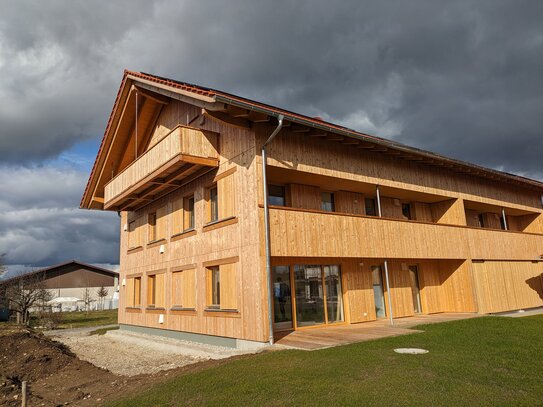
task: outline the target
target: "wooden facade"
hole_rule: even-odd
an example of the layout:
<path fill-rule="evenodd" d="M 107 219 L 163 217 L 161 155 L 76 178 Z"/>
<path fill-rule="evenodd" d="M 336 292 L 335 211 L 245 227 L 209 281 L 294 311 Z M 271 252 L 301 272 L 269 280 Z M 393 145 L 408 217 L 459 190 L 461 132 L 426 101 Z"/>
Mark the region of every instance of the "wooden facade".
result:
<path fill-rule="evenodd" d="M 271 263 L 274 271 L 282 270 L 284 279 L 272 279 L 272 293 L 280 299 L 273 313 L 282 313 L 289 329 L 304 329 L 310 312 L 320 312 L 312 296 L 323 297 L 324 310 L 315 324 L 358 323 L 382 317 L 377 308 L 380 283 L 385 317 L 399 318 L 417 313 L 464 312 L 497 312 L 543 305 L 543 184 L 437 156 L 346 130 L 330 124 L 325 130 L 319 121 L 214 91 L 138 73 L 126 72 L 81 207 L 117 211 L 121 213 L 121 281 L 119 323 L 259 342 L 266 342 L 269 335 L 268 292 L 265 265 L 263 187 L 261 147 L 277 125 L 276 115 L 285 113 L 285 125 L 268 148 L 268 184 L 276 187 L 269 211 Z M 381 277 L 386 261 L 389 283 L 387 287 Z M 302 273 L 309 277 L 301 286 Z"/>

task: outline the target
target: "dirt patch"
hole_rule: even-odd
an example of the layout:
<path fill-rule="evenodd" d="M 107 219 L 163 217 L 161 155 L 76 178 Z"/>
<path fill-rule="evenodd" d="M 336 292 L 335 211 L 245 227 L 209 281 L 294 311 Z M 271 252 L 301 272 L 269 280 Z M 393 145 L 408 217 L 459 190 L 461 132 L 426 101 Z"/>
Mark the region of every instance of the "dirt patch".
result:
<path fill-rule="evenodd" d="M 70 405 L 83 406 L 98 405 L 107 400 L 116 399 L 131 393 L 143 390 L 149 386 L 175 376 L 198 371 L 226 363 L 231 360 L 251 356 L 237 356 L 233 358 L 218 360 L 210 360 L 176 368 L 168 371 L 130 377 L 120 376 L 80 359 L 70 351 L 68 347 L 31 330 L 9 327 L 0 325 L 0 406 L 20 406 L 21 382 L 28 381 L 29 406 L 51 406 Z"/>

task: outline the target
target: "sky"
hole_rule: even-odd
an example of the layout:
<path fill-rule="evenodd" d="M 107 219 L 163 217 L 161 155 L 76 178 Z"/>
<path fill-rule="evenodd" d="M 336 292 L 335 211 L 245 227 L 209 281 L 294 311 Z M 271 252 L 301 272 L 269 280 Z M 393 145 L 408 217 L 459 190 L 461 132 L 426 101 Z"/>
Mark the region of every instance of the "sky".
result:
<path fill-rule="evenodd" d="M 373 1 L 356 0 L 242 1 L 162 1 L 0 0 L 0 254 L 5 253 L 4 262 L 10 265 L 46 266 L 74 258 L 88 263 L 115 264 L 119 261 L 119 217 L 114 213 L 77 209 L 125 68 L 207 86 L 330 121 L 358 130 L 488 167 L 543 180 L 543 2 L 516 0 L 443 1 L 401 0 Z"/>

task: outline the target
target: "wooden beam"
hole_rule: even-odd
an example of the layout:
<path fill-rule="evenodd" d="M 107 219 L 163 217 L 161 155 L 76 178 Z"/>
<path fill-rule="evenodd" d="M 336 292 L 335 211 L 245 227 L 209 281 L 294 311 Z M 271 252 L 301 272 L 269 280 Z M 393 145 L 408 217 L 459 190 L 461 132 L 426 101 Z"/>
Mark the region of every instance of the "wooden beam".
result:
<path fill-rule="evenodd" d="M 354 139 L 346 139 L 342 141 L 341 144 L 348 145 L 358 145 L 359 143 L 359 141 Z"/>
<path fill-rule="evenodd" d="M 345 137 L 333 134 L 332 134 L 329 135 L 325 138 L 330 141 L 341 141 L 345 139 L 343 138 Z"/>
<path fill-rule="evenodd" d="M 148 91 L 136 85 L 133 85 L 137 92 L 146 98 L 150 99 L 157 103 L 164 105 L 165 105 L 169 104 L 170 98 L 169 98 L 165 96 Z"/>
<path fill-rule="evenodd" d="M 251 121 L 237 117 L 231 116 L 223 112 L 208 110 L 204 108 L 202 110 L 202 115 L 225 124 L 246 129 L 251 128 Z"/>
<path fill-rule="evenodd" d="M 303 133 L 310 132 L 311 129 L 309 127 L 305 126 L 301 126 L 295 125 L 296 126 L 291 126 L 291 131 L 295 133 Z"/>

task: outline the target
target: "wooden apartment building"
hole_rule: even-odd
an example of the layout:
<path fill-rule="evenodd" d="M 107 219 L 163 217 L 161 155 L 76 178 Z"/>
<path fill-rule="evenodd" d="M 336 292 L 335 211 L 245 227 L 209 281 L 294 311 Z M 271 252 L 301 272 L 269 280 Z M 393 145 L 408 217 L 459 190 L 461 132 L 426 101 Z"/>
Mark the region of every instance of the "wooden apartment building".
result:
<path fill-rule="evenodd" d="M 80 207 L 118 212 L 121 218 L 119 323 L 125 328 L 235 346 L 267 342 L 272 330 L 306 329 L 313 326 L 360 323 L 381 318 L 399 318 L 420 313 L 462 312 L 489 313 L 543 306 L 543 236 L 542 183 L 437 155 L 223 92 L 126 70 Z M 265 143 L 266 163 L 265 186 L 262 155 Z M 268 195 L 268 207 L 264 201 L 264 186 Z"/>

